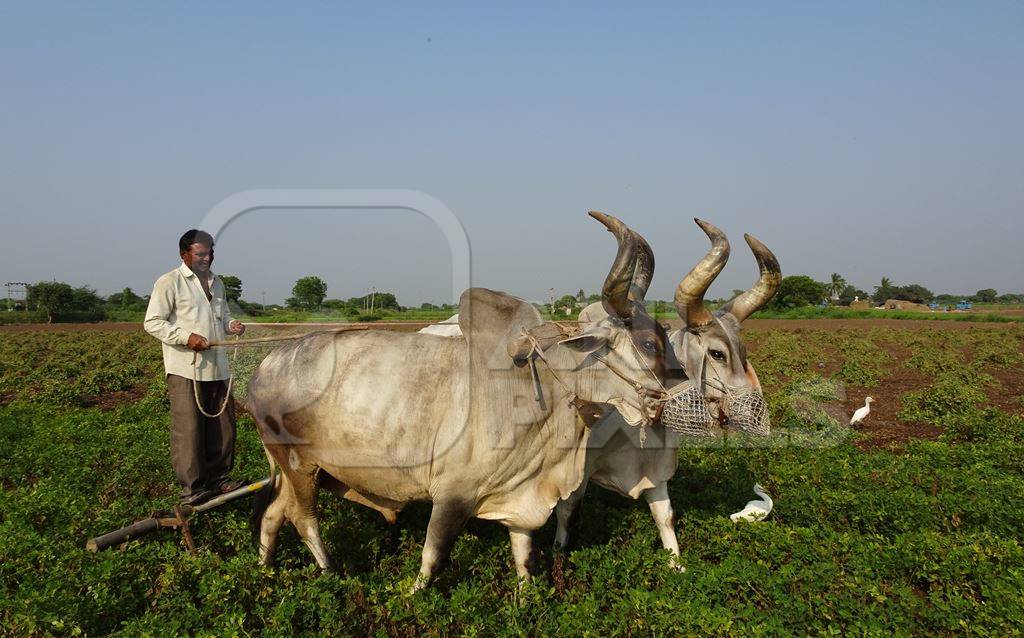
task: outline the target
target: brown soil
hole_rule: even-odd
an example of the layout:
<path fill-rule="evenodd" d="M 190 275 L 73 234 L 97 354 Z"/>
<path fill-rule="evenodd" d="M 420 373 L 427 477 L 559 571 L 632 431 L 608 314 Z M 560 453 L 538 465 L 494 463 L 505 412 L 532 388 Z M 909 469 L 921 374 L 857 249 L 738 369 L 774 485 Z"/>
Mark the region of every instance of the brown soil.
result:
<path fill-rule="evenodd" d="M 861 423 L 852 427 L 859 434 L 854 443 L 860 450 L 887 449 L 898 453 L 910 439 L 934 440 L 943 433 L 943 429 L 927 423 L 903 421 L 896 417 L 902 406 L 900 398 L 908 392 L 925 388 L 932 380 L 917 369 L 905 367 L 905 363 L 912 353 L 906 346 L 891 342 L 879 343 L 893 358 L 887 367 L 889 374 L 881 379 L 876 388 L 848 387 L 843 407 L 845 414 L 850 415 L 864 405 L 866 396 L 873 396 L 870 415 Z M 903 320 L 851 320 L 749 320 L 743 325 L 747 331 L 771 330 L 790 330 L 799 332 L 809 329 L 855 329 L 868 330 L 881 326 L 905 330 L 962 330 L 977 327 L 1004 327 L 1013 324 L 921 321 Z M 823 345 L 824 360 L 817 364 L 817 373 L 828 378 L 841 367 L 842 356 L 833 346 Z M 1005 398 L 1008 403 L 1016 400 L 1011 390 Z"/>
<path fill-rule="evenodd" d="M 906 367 L 905 363 L 913 352 L 905 346 L 891 342 L 882 344 L 892 358 L 887 376 L 881 379 L 876 388 L 851 388 L 847 395 L 845 407 L 849 415 L 864 405 L 866 396 L 872 396 L 871 412 L 866 419 L 852 428 L 863 436 L 853 443 L 861 450 L 880 449 L 901 450 L 903 445 L 911 439 L 936 439 L 943 433 L 943 429 L 928 423 L 903 421 L 896 417 L 902 406 L 900 398 L 908 392 L 921 389 L 928 386 L 931 380 L 917 369 Z"/>
<path fill-rule="evenodd" d="M 951 321 L 952 320 L 911 320 L 889 319 L 807 319 L 797 320 L 775 319 L 756 319 L 752 318 L 743 323 L 745 330 L 789 330 L 801 328 L 832 330 L 843 328 L 868 330 L 879 327 L 908 330 L 937 329 L 946 330 L 969 330 L 976 327 L 1010 329 L 1017 327 L 1017 323 Z M 670 322 L 675 329 L 680 321 Z"/>
<path fill-rule="evenodd" d="M 905 393 L 926 388 L 932 380 L 917 369 L 905 367 L 905 363 L 912 353 L 909 348 L 895 343 L 882 344 L 892 357 L 888 375 L 874 388 L 850 388 L 844 406 L 848 414 L 863 406 L 865 397 L 872 396 L 871 412 L 864 422 L 852 428 L 863 435 L 853 443 L 862 450 L 881 449 L 900 451 L 905 443 L 912 439 L 936 440 L 943 432 L 942 428 L 927 423 L 902 421 L 896 417 L 902 406 L 900 399 Z M 884 327 L 906 330 L 946 330 L 961 331 L 981 328 L 1013 329 L 1017 324 L 978 322 L 929 321 L 885 319 L 866 320 L 850 319 L 820 320 L 752 320 L 745 322 L 744 327 L 748 330 L 799 330 L 807 328 L 828 329 L 840 328 L 869 330 L 876 327 Z M 987 391 L 992 406 L 1006 412 L 1024 414 L 1024 376 L 1018 368 L 985 370 L 1001 383 Z M 839 366 L 833 360 L 837 354 L 826 348 L 827 364 L 820 372 L 827 377 Z M 974 355 L 968 348 L 960 348 L 967 361 Z"/>
<path fill-rule="evenodd" d="M 141 323 L 100 322 L 102 323 L 60 323 L 50 324 L 38 323 L 10 324 L 0 326 L 0 333 L 7 332 L 124 332 L 143 331 Z"/>
<path fill-rule="evenodd" d="M 824 377 L 830 377 L 835 373 L 841 369 L 843 360 L 836 346 L 825 345 L 821 347 L 823 354 L 823 360 L 816 362 L 818 373 Z"/>
<path fill-rule="evenodd" d="M 121 405 L 135 402 L 141 400 L 145 395 L 148 389 L 145 384 L 137 384 L 130 389 L 111 392 L 87 398 L 84 402 L 85 407 L 97 407 L 101 410 L 106 411 L 111 410 Z"/>
<path fill-rule="evenodd" d="M 847 395 L 845 406 L 847 413 L 851 414 L 864 405 L 866 396 L 873 396 L 870 414 L 863 422 L 853 426 L 853 430 L 865 436 L 854 441 L 855 446 L 863 450 L 886 448 L 898 451 L 909 439 L 937 439 L 943 432 L 942 428 L 926 423 L 901 421 L 896 417 L 901 407 L 900 397 L 908 392 L 920 389 L 929 385 L 930 379 L 917 370 L 903 366 L 903 357 L 896 360 L 889 376 L 883 378 L 877 388 L 851 388 Z"/>
<path fill-rule="evenodd" d="M 991 405 L 1006 413 L 1024 414 L 1024 373 L 1019 369 L 1011 367 L 1002 369 L 989 369 L 985 371 L 998 381 L 1000 385 L 989 388 L 987 392 Z"/>

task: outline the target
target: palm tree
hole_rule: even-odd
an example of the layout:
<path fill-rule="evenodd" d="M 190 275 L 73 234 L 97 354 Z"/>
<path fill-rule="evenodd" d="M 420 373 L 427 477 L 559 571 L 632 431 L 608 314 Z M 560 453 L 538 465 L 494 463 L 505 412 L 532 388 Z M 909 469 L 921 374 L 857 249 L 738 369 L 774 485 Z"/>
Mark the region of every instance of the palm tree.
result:
<path fill-rule="evenodd" d="M 837 300 L 847 285 L 847 281 L 838 273 L 831 273 L 831 281 L 827 286 L 830 296 L 833 300 Z"/>
<path fill-rule="evenodd" d="M 873 296 L 874 301 L 879 304 L 885 302 L 891 295 L 891 290 L 892 286 L 890 278 L 886 277 L 882 277 L 879 286 L 876 286 Z"/>

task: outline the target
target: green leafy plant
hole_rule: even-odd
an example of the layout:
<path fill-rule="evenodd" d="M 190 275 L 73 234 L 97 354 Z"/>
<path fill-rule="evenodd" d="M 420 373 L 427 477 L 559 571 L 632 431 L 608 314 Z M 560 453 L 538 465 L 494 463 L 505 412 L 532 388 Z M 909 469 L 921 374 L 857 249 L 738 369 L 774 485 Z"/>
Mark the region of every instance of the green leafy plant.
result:
<path fill-rule="evenodd" d="M 191 556 L 174 533 L 164 532 L 114 551 L 90 554 L 84 540 L 170 506 L 177 493 L 167 455 L 168 435 L 159 343 L 142 333 L 4 332 L 0 343 L 0 487 L 0 635 L 496 635 L 889 635 L 1003 635 L 1017 623 L 1024 584 L 1024 510 L 1017 505 L 1024 488 L 1024 421 L 987 404 L 993 382 L 983 374 L 979 345 L 1018 334 L 986 327 L 974 334 L 878 329 L 854 331 L 748 331 L 745 340 L 776 415 L 813 430 L 816 416 L 792 409 L 791 393 L 822 407 L 842 400 L 843 381 L 818 368 L 840 369 L 846 359 L 862 361 L 892 343 L 909 352 L 890 356 L 869 373 L 883 381 L 917 351 L 939 351 L 961 343 L 976 354 L 928 377 L 929 385 L 904 400 L 907 419 L 932 419 L 946 430 L 938 441 L 909 441 L 900 453 L 858 448 L 848 442 L 815 448 L 797 446 L 682 448 L 670 488 L 686 574 L 671 570 L 646 507 L 592 486 L 581 506 L 574 549 L 553 572 L 553 522 L 536 532 L 538 576 L 520 588 L 514 579 L 506 529 L 492 522 L 472 520 L 454 545 L 451 565 L 431 588 L 410 597 L 404 591 L 418 568 L 430 507 L 415 504 L 402 511 L 392 543 L 377 513 L 322 492 L 319 507 L 324 538 L 343 575 L 320 575 L 295 532 L 284 529 L 275 568 L 259 568 L 247 525 L 248 505 L 229 505 L 196 517 L 192 531 L 198 552 Z M 239 419 L 236 471 L 255 480 L 267 471 L 263 450 L 250 417 Z M 777 503 L 770 519 L 760 525 L 735 525 L 726 518 L 749 500 L 754 481 L 764 485 Z M 81 398 L 137 386 L 145 388 L 143 397 L 101 409 L 79 407 Z M 242 350 L 234 365 L 237 396 L 271 346 Z"/>
<path fill-rule="evenodd" d="M 922 421 L 941 425 L 949 419 L 970 414 L 988 399 L 984 389 L 995 382 L 991 376 L 967 370 L 952 370 L 940 373 L 931 387 L 907 393 L 901 398 L 902 408 L 898 414 L 899 418 L 910 421 Z"/>

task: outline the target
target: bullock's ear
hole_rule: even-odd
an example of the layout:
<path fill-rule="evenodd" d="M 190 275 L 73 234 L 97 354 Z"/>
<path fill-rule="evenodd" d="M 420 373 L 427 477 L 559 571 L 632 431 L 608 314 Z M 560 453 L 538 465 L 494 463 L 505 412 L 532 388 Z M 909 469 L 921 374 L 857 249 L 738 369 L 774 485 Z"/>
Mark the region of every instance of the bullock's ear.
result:
<path fill-rule="evenodd" d="M 591 328 L 579 335 L 559 342 L 562 345 L 576 352 L 588 354 L 597 350 L 607 344 L 611 336 L 611 330 L 604 327 Z"/>

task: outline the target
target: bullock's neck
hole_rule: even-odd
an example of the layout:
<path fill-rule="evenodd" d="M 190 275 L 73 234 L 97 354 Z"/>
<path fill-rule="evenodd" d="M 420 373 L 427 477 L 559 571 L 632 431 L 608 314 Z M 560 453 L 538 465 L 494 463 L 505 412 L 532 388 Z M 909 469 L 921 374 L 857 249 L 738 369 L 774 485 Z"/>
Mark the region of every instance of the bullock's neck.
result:
<path fill-rule="evenodd" d="M 545 385 L 551 385 L 556 395 L 565 400 L 569 400 L 571 394 L 581 397 L 588 401 L 595 396 L 600 378 L 599 367 L 592 361 L 587 361 L 580 365 L 578 360 L 578 356 L 564 347 L 557 345 L 544 353 L 548 362 L 547 371 L 550 378 Z"/>
<path fill-rule="evenodd" d="M 581 410 L 575 399 L 579 397 L 592 397 L 597 386 L 597 374 L 593 371 L 600 366 L 587 365 L 577 370 L 578 363 L 577 356 L 563 347 L 555 345 L 544 353 L 547 364 L 537 359 L 537 369 L 544 394 L 544 410 L 549 429 L 562 433 L 558 438 L 563 446 L 569 441 L 584 444 L 589 433 L 589 427 L 596 420 L 587 408 Z M 595 407 L 590 403 L 589 408 Z M 575 489 L 575 483 L 571 489 Z"/>

